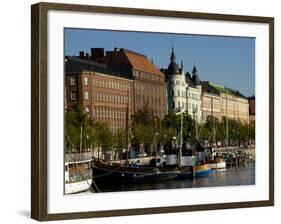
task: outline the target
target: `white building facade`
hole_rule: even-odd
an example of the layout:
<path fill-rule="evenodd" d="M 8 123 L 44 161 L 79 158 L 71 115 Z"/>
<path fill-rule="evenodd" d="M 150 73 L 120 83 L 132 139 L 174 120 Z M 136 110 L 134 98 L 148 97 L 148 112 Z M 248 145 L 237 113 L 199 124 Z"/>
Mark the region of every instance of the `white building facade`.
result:
<path fill-rule="evenodd" d="M 202 92 L 201 83 L 199 79 L 195 65 L 193 69 L 192 76 L 188 73 L 184 74 L 183 63 L 181 64 L 181 68 L 177 65 L 176 60 L 174 49 L 172 47 L 172 51 L 170 59 L 170 63 L 166 71 L 167 91 L 168 107 L 168 111 L 171 112 L 175 111 L 175 109 L 180 108 L 186 110 L 199 124 L 202 120 Z"/>

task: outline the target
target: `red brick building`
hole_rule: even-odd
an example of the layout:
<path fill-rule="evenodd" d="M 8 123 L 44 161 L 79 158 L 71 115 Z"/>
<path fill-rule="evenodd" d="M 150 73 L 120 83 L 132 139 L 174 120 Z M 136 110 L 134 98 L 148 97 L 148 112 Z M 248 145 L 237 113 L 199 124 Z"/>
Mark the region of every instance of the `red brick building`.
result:
<path fill-rule="evenodd" d="M 83 60 L 78 58 L 68 57 L 65 62 L 65 104 L 67 108 L 77 104 L 83 105 L 91 118 L 101 122 L 107 123 L 112 131 L 115 132 L 119 129 L 126 129 L 126 117 L 128 112 L 129 123 L 131 122 L 132 108 L 132 97 L 133 81 L 119 76 L 113 75 L 102 65 L 92 62 Z"/>
<path fill-rule="evenodd" d="M 128 50 L 122 48 L 120 49 L 115 48 L 114 51 L 106 52 L 106 55 L 103 55 L 105 51 L 101 48 L 92 48 L 90 60 L 106 65 L 108 69 L 121 76 L 125 78 L 133 79 L 132 100 L 133 98 L 132 108 L 133 106 L 133 112 L 142 109 L 146 106 L 152 111 L 154 115 L 162 119 L 167 112 L 167 107 L 166 86 L 164 74 L 144 55 Z"/>

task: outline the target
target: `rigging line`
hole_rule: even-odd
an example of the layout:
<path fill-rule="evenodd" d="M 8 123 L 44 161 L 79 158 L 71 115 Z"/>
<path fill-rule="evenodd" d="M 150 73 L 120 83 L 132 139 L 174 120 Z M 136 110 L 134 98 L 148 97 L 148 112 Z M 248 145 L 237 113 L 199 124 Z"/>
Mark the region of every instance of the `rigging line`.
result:
<path fill-rule="evenodd" d="M 96 188 L 98 193 L 100 193 L 100 191 L 94 180 L 94 178 L 92 178 L 92 182 L 95 186 L 95 188 Z M 94 190 L 92 186 L 91 185 L 91 189 L 93 189 Z"/>
<path fill-rule="evenodd" d="M 70 139 L 70 138 L 66 132 L 65 134 L 70 143 L 73 147 L 74 149 L 74 145 Z"/>

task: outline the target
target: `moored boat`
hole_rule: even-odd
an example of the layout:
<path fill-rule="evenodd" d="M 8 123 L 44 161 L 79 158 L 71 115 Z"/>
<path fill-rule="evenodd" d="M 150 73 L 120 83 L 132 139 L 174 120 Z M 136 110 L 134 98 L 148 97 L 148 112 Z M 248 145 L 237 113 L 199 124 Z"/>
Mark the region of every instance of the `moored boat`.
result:
<path fill-rule="evenodd" d="M 64 190 L 65 194 L 71 194 L 86 191 L 90 189 L 91 188 L 92 180 L 92 175 L 91 164 L 92 160 L 91 155 L 90 153 L 67 153 L 69 154 L 65 154 L 65 188 Z"/>
<path fill-rule="evenodd" d="M 220 159 L 211 160 L 209 161 L 209 165 L 211 169 L 219 171 L 226 170 L 226 161 L 224 159 L 220 158 Z"/>
<path fill-rule="evenodd" d="M 161 181 L 166 180 L 173 179 L 177 177 L 178 173 L 177 169 L 166 169 L 154 167 L 144 166 L 125 165 L 117 164 L 95 160 L 92 164 L 93 180 L 97 183 L 103 182 L 120 183 L 136 182 L 141 181 L 141 182 L 150 181 L 148 182 L 157 181 Z"/>
<path fill-rule="evenodd" d="M 205 177 L 209 175 L 212 171 L 212 170 L 209 165 L 210 164 L 203 164 L 201 165 L 196 165 L 192 167 L 192 173 L 194 177 Z"/>

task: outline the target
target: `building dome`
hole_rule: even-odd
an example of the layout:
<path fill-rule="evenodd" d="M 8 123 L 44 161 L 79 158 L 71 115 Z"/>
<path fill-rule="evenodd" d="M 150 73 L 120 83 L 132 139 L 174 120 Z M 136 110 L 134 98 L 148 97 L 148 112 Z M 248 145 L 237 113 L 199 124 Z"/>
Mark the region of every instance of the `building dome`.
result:
<path fill-rule="evenodd" d="M 176 62 L 176 58 L 174 50 L 174 47 L 172 47 L 172 50 L 170 59 L 170 63 L 168 67 L 168 75 L 180 74 L 180 69 L 177 63 Z"/>
<path fill-rule="evenodd" d="M 168 67 L 168 74 L 170 75 L 177 74 L 181 73 L 179 71 L 179 67 L 177 63 L 175 62 L 170 62 L 169 66 Z"/>

